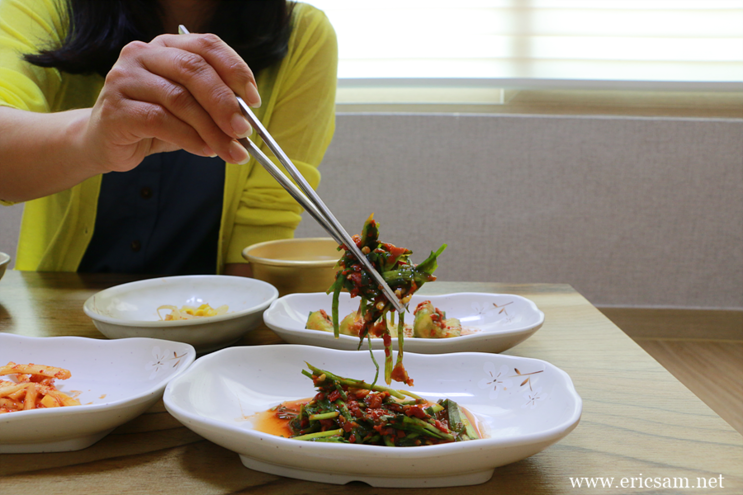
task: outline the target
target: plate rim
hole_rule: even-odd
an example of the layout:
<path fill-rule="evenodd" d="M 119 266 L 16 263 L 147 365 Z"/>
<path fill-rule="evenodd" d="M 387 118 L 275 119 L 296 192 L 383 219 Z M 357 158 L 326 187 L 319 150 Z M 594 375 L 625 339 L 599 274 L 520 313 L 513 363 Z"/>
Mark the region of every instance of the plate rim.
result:
<path fill-rule="evenodd" d="M 492 359 L 519 362 L 528 361 L 545 365 L 545 369 L 549 368 L 559 376 L 573 402 L 573 409 L 569 419 L 546 430 L 511 439 L 486 438 L 477 440 L 473 448 L 471 442 L 461 442 L 433 445 L 420 449 L 396 449 L 392 452 L 399 453 L 405 459 L 411 459 L 431 457 L 431 452 L 436 456 L 475 448 L 479 445 L 491 445 L 500 448 L 507 448 L 556 441 L 570 433 L 578 424 L 582 416 L 583 401 L 576 389 L 572 379 L 567 372 L 547 361 L 535 358 L 483 352 L 457 352 L 444 355 L 449 359 L 469 355 L 486 356 Z M 257 441 L 264 442 L 264 445 L 290 448 L 297 445 L 296 441 L 262 432 L 240 428 L 229 423 L 195 414 L 171 402 L 171 394 L 180 381 L 185 380 L 188 374 L 196 373 L 211 361 L 219 358 L 221 354 L 258 352 L 250 349 L 258 348 L 266 352 L 271 352 L 275 349 L 286 348 L 310 348 L 329 353 L 355 353 L 367 360 L 369 351 L 351 351 L 296 344 L 274 344 L 276 345 L 235 347 L 223 349 L 197 359 L 189 368 L 187 372 L 171 380 L 166 387 L 163 397 L 164 406 L 177 420 L 187 426 L 176 414 L 180 414 L 191 422 L 205 424 L 210 426 L 221 425 L 225 426 L 229 432 L 247 435 Z M 390 453 L 389 448 L 384 446 L 343 444 L 343 449 Z M 339 449 L 337 444 L 310 442 L 305 448 L 311 450 L 317 448 L 318 452 L 333 451 Z M 442 355 L 436 355 L 406 352 L 406 357 L 415 356 L 424 360 L 441 359 Z M 374 352 L 381 353 L 381 349 Z"/>
<path fill-rule="evenodd" d="M 42 341 L 46 342 L 59 341 L 74 341 L 83 342 L 87 345 L 99 344 L 105 346 L 122 347 L 133 341 L 146 341 L 155 345 L 170 347 L 176 345 L 183 348 L 186 352 L 184 365 L 172 375 L 165 377 L 153 382 L 151 386 L 139 392 L 134 396 L 96 404 L 88 404 L 83 407 L 69 407 L 37 409 L 25 411 L 17 411 L 3 416 L 3 423 L 7 425 L 23 418 L 48 415 L 59 416 L 90 414 L 104 410 L 114 409 L 138 404 L 148 399 L 160 389 L 165 387 L 172 380 L 183 375 L 196 359 L 196 350 L 191 344 L 147 337 L 138 337 L 123 339 L 98 339 L 86 337 L 73 336 L 35 337 L 13 334 L 0 333 L 0 342 L 5 339 L 9 340 Z"/>
<path fill-rule="evenodd" d="M 451 296 L 466 296 L 470 295 L 483 296 L 502 296 L 515 297 L 528 303 L 535 312 L 538 318 L 536 323 L 530 326 L 501 331 L 493 331 L 481 332 L 442 339 L 423 339 L 407 338 L 404 342 L 424 342 L 429 346 L 435 342 L 460 343 L 469 341 L 500 337 L 507 337 L 536 332 L 544 324 L 545 315 L 531 299 L 516 294 L 500 293 L 468 292 L 452 292 L 450 293 L 429 295 L 425 294 L 415 294 L 415 296 L 425 298 L 433 298 Z M 282 333 L 303 336 L 306 331 L 315 332 L 311 335 L 319 339 L 336 340 L 331 333 L 322 331 L 281 327 L 272 319 L 273 313 L 282 300 L 320 295 L 331 297 L 327 293 L 320 292 L 300 294 L 290 294 L 277 298 L 266 310 L 263 315 L 264 324 L 281 336 Z M 338 340 L 359 343 L 359 338 L 341 334 Z M 393 336 L 392 341 L 397 342 L 398 338 Z"/>
<path fill-rule="evenodd" d="M 277 288 L 271 284 L 254 278 L 226 275 L 184 275 L 180 276 L 168 276 L 130 282 L 113 286 L 99 291 L 87 298 L 83 305 L 83 309 L 86 315 L 92 319 L 105 323 L 128 327 L 157 328 L 167 329 L 177 326 L 195 326 L 231 320 L 265 311 L 278 299 L 279 293 Z M 230 279 L 250 285 L 260 286 L 268 289 L 272 294 L 266 301 L 245 309 L 211 317 L 207 319 L 196 319 L 169 321 L 161 320 L 125 320 L 104 315 L 93 310 L 96 297 L 104 293 L 108 293 L 114 295 L 118 292 L 128 289 L 135 289 L 140 286 L 153 284 L 159 281 L 170 281 L 175 282 L 179 280 L 213 279 L 217 277 Z"/>

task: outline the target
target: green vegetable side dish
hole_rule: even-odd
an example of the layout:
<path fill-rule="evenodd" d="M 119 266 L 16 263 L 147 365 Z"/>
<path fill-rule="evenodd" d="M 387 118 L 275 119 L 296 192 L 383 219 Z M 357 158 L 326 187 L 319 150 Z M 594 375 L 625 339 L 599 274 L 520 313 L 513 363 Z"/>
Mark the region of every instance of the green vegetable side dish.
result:
<path fill-rule="evenodd" d="M 444 399 L 432 404 L 412 393 L 338 376 L 315 367 L 307 363 L 309 370 L 302 370 L 303 374 L 313 380 L 318 392 L 314 398 L 300 407 L 298 411 L 279 406 L 274 409 L 278 417 L 291 418 L 288 424 L 293 439 L 320 442 L 350 443 L 389 446 L 419 446 L 479 439 L 480 436 L 464 412 L 454 401 Z"/>
<path fill-rule="evenodd" d="M 342 290 L 347 290 L 352 298 L 357 296 L 361 298 L 358 313 L 361 320 L 358 334 L 360 347 L 364 339 L 368 339 L 371 352 L 371 336 L 383 337 L 385 352 L 385 381 L 388 385 L 393 380 L 412 386 L 414 382 L 408 375 L 403 365 L 404 314 L 399 315 L 397 325 L 398 351 L 397 360 L 393 367 L 391 336 L 387 316 L 389 312 L 394 326 L 394 307 L 366 271 L 359 260 L 343 246 L 339 247 L 345 252 L 338 262 L 336 280 L 327 292 L 333 293 L 332 314 L 331 318 L 335 337 L 339 337 L 341 330 L 341 324 L 338 313 L 339 295 Z M 433 274 L 437 267 L 437 258 L 445 249 L 447 245 L 443 245 L 435 252 L 431 252 L 428 258 L 416 266 L 409 260 L 412 251 L 379 241 L 379 230 L 372 214 L 365 222 L 361 235 L 353 237 L 358 247 L 372 265 L 382 276 L 403 304 L 407 304 L 414 293 L 425 283 L 437 279 Z"/>

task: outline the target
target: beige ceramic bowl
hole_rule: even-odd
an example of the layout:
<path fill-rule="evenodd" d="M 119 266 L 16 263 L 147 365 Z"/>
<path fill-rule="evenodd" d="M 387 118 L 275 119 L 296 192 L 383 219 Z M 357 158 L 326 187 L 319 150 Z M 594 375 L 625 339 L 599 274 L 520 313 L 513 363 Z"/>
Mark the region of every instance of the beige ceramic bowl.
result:
<path fill-rule="evenodd" d="M 337 251 L 338 245 L 332 238 L 299 238 L 264 242 L 247 247 L 243 251 L 243 257 L 251 263 L 255 278 L 269 283 L 277 288 L 280 296 L 296 293 L 325 292 L 333 283 L 335 276 L 335 264 L 342 255 L 342 251 Z"/>
<path fill-rule="evenodd" d="M 11 259 L 11 257 L 5 253 L 0 252 L 0 279 L 2 278 Z"/>

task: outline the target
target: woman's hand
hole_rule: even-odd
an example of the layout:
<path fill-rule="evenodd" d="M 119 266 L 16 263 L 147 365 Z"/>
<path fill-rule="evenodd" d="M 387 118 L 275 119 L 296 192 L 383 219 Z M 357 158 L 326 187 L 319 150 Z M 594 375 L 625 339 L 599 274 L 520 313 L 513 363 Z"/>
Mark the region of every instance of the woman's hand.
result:
<path fill-rule="evenodd" d="M 236 139 L 249 135 L 251 128 L 241 113 L 234 94 L 240 95 L 250 106 L 260 106 L 260 99 L 253 73 L 238 54 L 213 34 L 191 34 L 186 35 L 160 35 L 149 43 L 133 42 L 123 48 L 118 60 L 107 76 L 105 84 L 91 113 L 84 133 L 83 142 L 98 173 L 129 170 L 137 166 L 144 157 L 152 153 L 182 149 L 197 155 L 208 156 L 218 155 L 229 163 L 245 163 L 249 155 Z"/>
<path fill-rule="evenodd" d="M 214 34 L 161 35 L 149 43 L 134 42 L 124 47 L 118 60 L 110 72 L 94 107 L 46 114 L 0 106 L 0 169 L 3 179 L 0 183 L 0 199 L 13 202 L 26 201 L 68 189 L 97 174 L 134 169 L 148 154 L 181 149 L 203 156 L 218 155 L 230 163 L 242 163 L 248 160 L 247 152 L 236 140 L 252 131 L 242 115 L 234 94 L 240 95 L 250 106 L 259 106 L 260 98 L 252 72 L 242 59 Z"/>

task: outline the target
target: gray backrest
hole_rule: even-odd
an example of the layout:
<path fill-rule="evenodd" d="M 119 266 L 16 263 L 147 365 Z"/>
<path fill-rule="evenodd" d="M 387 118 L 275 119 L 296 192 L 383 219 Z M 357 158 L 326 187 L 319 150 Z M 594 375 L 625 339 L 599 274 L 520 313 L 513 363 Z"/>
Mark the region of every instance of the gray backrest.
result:
<path fill-rule="evenodd" d="M 440 259 L 439 278 L 445 280 L 569 283 L 596 305 L 726 308 L 743 308 L 743 120 L 714 119 L 480 115 L 416 115 L 342 114 L 337 117 L 337 132 L 321 166 L 322 178 L 319 193 L 350 233 L 358 233 L 366 217 L 373 212 L 380 225 L 382 240 L 413 249 L 417 262 L 445 242 L 449 247 Z M 297 230 L 298 238 L 325 234 L 308 215 Z"/>

